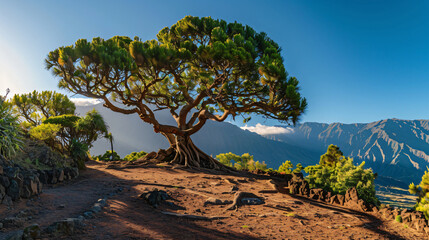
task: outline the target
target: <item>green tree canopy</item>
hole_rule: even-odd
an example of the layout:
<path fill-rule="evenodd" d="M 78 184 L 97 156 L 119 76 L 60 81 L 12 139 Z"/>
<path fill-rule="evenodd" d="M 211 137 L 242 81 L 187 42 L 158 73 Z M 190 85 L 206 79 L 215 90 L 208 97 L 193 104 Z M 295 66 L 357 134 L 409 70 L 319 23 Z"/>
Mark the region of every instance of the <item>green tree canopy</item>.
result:
<path fill-rule="evenodd" d="M 25 119 L 30 126 L 36 126 L 41 124 L 43 120 L 53 116 L 57 116 L 67 114 L 75 114 L 75 104 L 66 96 L 60 93 L 53 91 L 44 91 L 40 92 L 34 91 L 26 94 L 18 94 L 14 95 L 12 99 L 12 103 L 21 116 Z"/>
<path fill-rule="evenodd" d="M 307 106 L 306 100 L 299 93 L 298 80 L 294 77 L 289 77 L 284 67 L 280 47 L 263 32 L 259 33 L 248 26 L 235 22 L 231 23 L 206 17 L 202 18 L 187 16 L 172 26 L 162 29 L 154 40 L 142 41 L 136 36 L 133 41 L 130 37 L 118 36 L 105 40 L 97 37 L 90 41 L 81 38 L 74 45 L 61 47 L 50 52 L 46 60 L 46 65 L 59 79 L 59 86 L 74 93 L 103 100 L 106 108 L 125 114 L 138 114 L 142 121 L 153 125 L 155 131 L 163 134 L 175 150 L 173 162 L 196 167 L 219 168 L 223 166 L 200 150 L 191 142 L 190 136 L 200 130 L 208 120 L 223 121 L 230 116 L 244 115 L 248 121 L 251 114 L 257 114 L 280 121 L 296 123 Z M 167 125 L 159 122 L 154 111 L 167 109 L 176 121 L 177 126 Z"/>

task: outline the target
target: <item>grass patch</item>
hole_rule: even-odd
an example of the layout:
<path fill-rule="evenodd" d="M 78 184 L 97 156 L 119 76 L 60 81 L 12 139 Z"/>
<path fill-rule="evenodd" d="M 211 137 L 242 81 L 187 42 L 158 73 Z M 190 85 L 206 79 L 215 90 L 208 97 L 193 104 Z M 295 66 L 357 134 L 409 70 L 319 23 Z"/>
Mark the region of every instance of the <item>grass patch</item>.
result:
<path fill-rule="evenodd" d="M 248 225 L 244 225 L 240 227 L 243 228 L 245 229 L 250 227 Z"/>
<path fill-rule="evenodd" d="M 290 217 L 294 217 L 296 214 L 292 212 L 288 213 L 285 213 L 286 216 Z"/>

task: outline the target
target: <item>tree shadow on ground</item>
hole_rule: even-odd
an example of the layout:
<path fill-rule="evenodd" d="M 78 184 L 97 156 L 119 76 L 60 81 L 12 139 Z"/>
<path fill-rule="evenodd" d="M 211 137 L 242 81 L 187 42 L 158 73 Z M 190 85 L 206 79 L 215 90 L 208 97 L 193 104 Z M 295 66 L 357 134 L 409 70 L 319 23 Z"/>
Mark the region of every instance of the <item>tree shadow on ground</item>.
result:
<path fill-rule="evenodd" d="M 88 225 L 83 232 L 67 239 L 170 239 L 259 239 L 248 234 L 244 233 L 229 231 L 223 231 L 216 229 L 210 221 L 196 220 L 162 214 L 161 211 L 150 206 L 142 199 L 138 197 L 140 193 L 134 187 L 141 185 L 157 186 L 168 188 L 184 188 L 176 186 L 165 184 L 150 183 L 140 179 L 136 180 L 126 180 L 102 171 L 91 168 L 87 168 L 86 172 L 96 176 L 101 176 L 111 183 L 110 186 L 120 187 L 124 189 L 122 193 L 109 197 L 109 201 L 116 209 L 114 210 L 109 206 L 104 209 L 102 213 L 98 214 L 95 219 L 88 220 Z M 168 172 L 175 172 L 175 169 L 162 168 Z M 223 224 L 221 221 L 215 221 L 219 226 Z M 125 172 L 125 169 L 111 169 Z M 109 191 L 116 191 L 112 187 Z M 88 205 L 86 209 L 91 208 Z M 75 184 L 79 184 L 78 180 Z M 107 190 L 105 194 L 109 194 Z"/>

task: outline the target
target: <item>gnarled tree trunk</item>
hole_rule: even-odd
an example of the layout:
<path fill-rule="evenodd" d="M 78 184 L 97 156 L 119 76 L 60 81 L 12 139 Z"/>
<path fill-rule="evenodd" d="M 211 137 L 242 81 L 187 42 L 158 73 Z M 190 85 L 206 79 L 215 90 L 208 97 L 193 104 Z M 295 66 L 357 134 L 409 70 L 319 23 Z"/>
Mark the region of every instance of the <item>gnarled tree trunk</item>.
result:
<path fill-rule="evenodd" d="M 174 151 L 167 151 L 171 156 L 163 156 L 163 160 L 167 160 L 171 163 L 179 164 L 188 167 L 202 168 L 222 170 L 231 170 L 230 168 L 222 164 L 217 160 L 205 153 L 197 147 L 195 145 L 189 136 L 177 136 L 177 135 L 162 133 L 166 137 L 170 144 L 170 148 Z"/>

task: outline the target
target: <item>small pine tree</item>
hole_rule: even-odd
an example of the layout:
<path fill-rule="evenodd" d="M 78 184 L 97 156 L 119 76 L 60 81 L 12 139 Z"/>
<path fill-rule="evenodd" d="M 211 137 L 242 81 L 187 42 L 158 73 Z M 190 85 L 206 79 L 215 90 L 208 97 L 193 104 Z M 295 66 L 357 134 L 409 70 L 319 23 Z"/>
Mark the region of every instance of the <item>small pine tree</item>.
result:
<path fill-rule="evenodd" d="M 281 173 L 288 174 L 292 173 L 293 163 L 292 165 L 291 161 L 287 160 L 280 166 L 279 167 L 277 171 Z"/>

